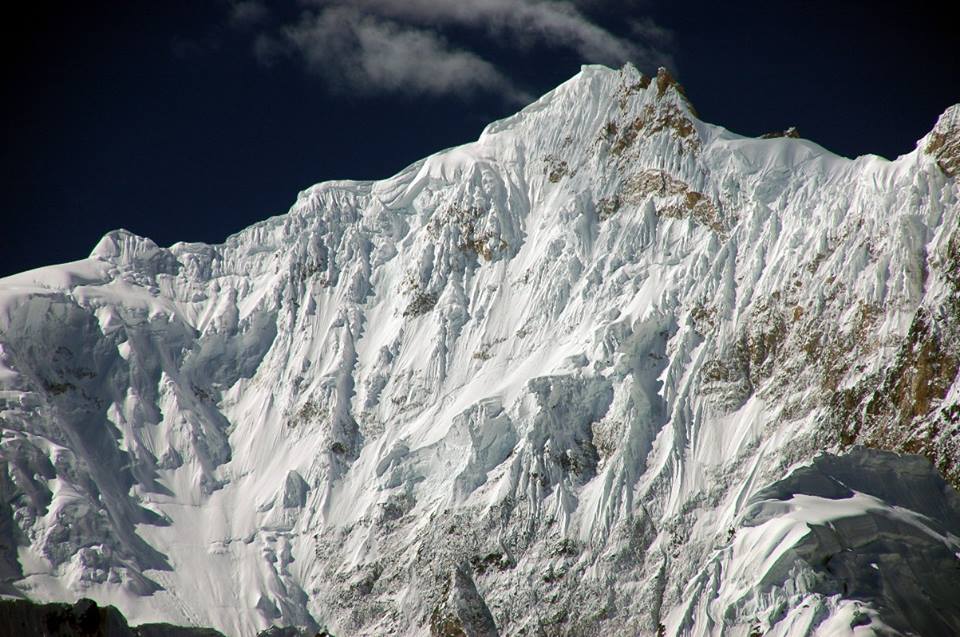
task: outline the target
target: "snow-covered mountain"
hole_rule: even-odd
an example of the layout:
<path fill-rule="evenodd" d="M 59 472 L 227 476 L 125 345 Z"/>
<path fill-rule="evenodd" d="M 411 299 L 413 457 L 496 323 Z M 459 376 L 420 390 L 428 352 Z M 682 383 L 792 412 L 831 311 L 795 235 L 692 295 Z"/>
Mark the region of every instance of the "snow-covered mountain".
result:
<path fill-rule="evenodd" d="M 960 496 L 960 355 L 960 105 L 950 107 L 914 151 L 897 159 L 839 157 L 794 134 L 753 140 L 700 121 L 670 75 L 591 66 L 519 113 L 489 126 L 478 141 L 432 155 L 384 181 L 322 183 L 302 192 L 288 214 L 254 225 L 217 245 L 179 243 L 167 249 L 120 229 L 105 236 L 87 259 L 0 279 L 0 592 L 43 600 L 95 599 L 118 606 L 132 621 L 206 625 L 243 637 L 276 623 L 348 635 L 960 634 Z"/>

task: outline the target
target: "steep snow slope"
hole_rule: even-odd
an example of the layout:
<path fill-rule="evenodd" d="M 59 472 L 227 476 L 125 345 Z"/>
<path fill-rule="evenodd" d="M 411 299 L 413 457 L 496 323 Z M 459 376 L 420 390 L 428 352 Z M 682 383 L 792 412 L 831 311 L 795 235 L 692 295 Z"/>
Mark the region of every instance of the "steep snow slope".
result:
<path fill-rule="evenodd" d="M 514 116 L 490 125 L 477 142 L 436 154 L 381 182 L 325 182 L 302 192 L 288 214 L 256 224 L 217 246 L 179 243 L 167 249 L 120 229 L 105 236 L 88 259 L 0 279 L 0 568 L 5 592 L 43 600 L 89 596 L 118 606 L 133 623 L 159 620 L 213 626 L 230 635 L 250 635 L 271 624 L 329 627 L 335 634 L 774 634 L 959 633 L 960 501 L 948 482 L 959 480 L 960 208 L 955 172 L 960 144 L 960 106 L 951 107 L 915 151 L 892 162 L 873 156 L 844 160 L 801 138 L 747 139 L 698 120 L 670 75 L 591 67 Z M 854 443 L 922 454 L 934 461 L 864 449 Z"/>

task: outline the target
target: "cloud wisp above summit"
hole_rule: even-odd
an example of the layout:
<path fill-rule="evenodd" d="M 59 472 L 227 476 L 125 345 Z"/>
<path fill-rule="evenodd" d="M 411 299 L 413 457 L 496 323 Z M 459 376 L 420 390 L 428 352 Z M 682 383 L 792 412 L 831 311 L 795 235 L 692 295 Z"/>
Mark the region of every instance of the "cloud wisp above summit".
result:
<path fill-rule="evenodd" d="M 326 81 L 332 89 L 366 94 L 387 93 L 469 95 L 478 91 L 494 91 L 519 102 L 527 97 L 508 77 L 491 63 L 475 53 L 451 44 L 443 35 L 432 29 L 416 27 L 362 12 L 348 6 L 331 6 L 318 11 L 305 13 L 296 24 L 285 26 L 283 32 L 287 43 L 306 64 L 308 69 Z"/>
<path fill-rule="evenodd" d="M 261 19 L 266 7 L 253 0 L 231 4 L 231 25 L 241 25 L 254 35 L 254 53 L 262 64 L 272 64 L 283 58 L 299 60 L 334 92 L 350 92 L 366 95 L 386 94 L 470 97 L 480 92 L 501 95 L 506 101 L 522 103 L 533 97 L 509 65 L 491 60 L 489 52 L 518 57 L 554 52 L 574 55 L 584 63 L 620 64 L 629 61 L 645 68 L 670 63 L 670 33 L 649 20 L 634 20 L 624 26 L 628 35 L 618 35 L 589 16 L 596 3 L 577 3 L 559 0 L 483 0 L 467 3 L 450 0 L 304 0 L 293 13 L 269 22 Z M 238 18 L 258 17 L 257 28 L 250 28 L 252 20 Z"/>

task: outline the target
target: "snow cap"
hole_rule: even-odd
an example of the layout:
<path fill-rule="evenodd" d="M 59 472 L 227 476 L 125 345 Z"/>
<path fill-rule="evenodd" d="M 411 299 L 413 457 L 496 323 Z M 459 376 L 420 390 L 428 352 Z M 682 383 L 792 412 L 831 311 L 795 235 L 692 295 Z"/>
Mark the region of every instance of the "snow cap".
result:
<path fill-rule="evenodd" d="M 154 274 L 162 272 L 169 273 L 174 273 L 180 264 L 170 251 L 160 247 L 151 239 L 137 235 L 125 229 L 117 229 L 106 234 L 96 245 L 90 255 L 91 258 L 112 262 L 122 266 L 136 266 L 145 267 Z"/>

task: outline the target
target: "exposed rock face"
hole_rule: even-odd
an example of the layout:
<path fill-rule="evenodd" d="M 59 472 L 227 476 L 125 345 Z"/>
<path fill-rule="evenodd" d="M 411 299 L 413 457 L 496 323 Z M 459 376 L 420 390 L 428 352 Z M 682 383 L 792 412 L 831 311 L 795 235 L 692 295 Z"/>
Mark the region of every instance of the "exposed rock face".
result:
<path fill-rule="evenodd" d="M 960 632 L 951 599 L 960 549 L 956 499 L 960 452 L 960 187 L 951 173 L 958 107 L 951 107 L 916 150 L 891 163 L 875 156 L 846 160 L 798 138 L 747 139 L 699 120 L 670 75 L 588 68 L 513 117 L 489 125 L 477 142 L 434 155 L 381 182 L 329 182 L 303 191 L 289 214 L 257 224 L 217 245 L 177 244 L 165 249 L 123 230 L 108 234 L 88 259 L 0 279 L 0 571 L 6 588 L 41 600 L 88 595 L 115 604 L 133 619 L 204 625 L 245 637 L 274 625 L 345 634 L 805 634 L 818 631 Z M 862 449 L 862 445 L 924 455 L 926 459 Z M 896 475 L 910 492 L 886 489 Z"/>
<path fill-rule="evenodd" d="M 452 568 L 448 595 L 441 605 L 437 607 L 431 617 L 430 634 L 439 637 L 495 637 L 498 633 L 493 617 L 477 590 L 470 573 L 470 567 L 464 563 Z"/>
<path fill-rule="evenodd" d="M 791 126 L 784 130 L 766 133 L 760 136 L 761 139 L 792 138 L 800 138 L 799 130 L 795 127 Z"/>
<path fill-rule="evenodd" d="M 949 108 L 939 119 L 933 131 L 928 135 L 926 144 L 924 148 L 925 152 L 935 157 L 938 165 L 947 176 L 953 177 L 960 173 L 960 105 L 956 105 Z"/>
<path fill-rule="evenodd" d="M 220 632 L 207 628 L 182 627 L 159 623 L 147 624 L 135 627 L 129 627 L 123 615 L 113 606 L 100 607 L 91 599 L 82 599 L 73 605 L 63 604 L 38 604 L 25 600 L 0 600 L 0 634 L 19 637 L 224 637 Z"/>

